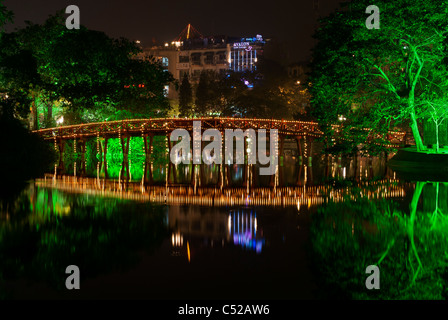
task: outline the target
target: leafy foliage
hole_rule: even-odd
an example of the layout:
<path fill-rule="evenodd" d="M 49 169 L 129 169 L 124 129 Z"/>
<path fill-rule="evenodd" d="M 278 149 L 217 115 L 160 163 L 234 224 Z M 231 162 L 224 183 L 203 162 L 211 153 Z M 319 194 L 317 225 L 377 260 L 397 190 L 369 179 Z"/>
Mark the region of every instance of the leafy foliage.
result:
<path fill-rule="evenodd" d="M 3 31 L 4 24 L 5 24 L 8 22 L 12 22 L 13 17 L 13 13 L 6 8 L 3 4 L 3 0 L 0 0 L 0 37 L 1 35 L 1 31 Z"/>
<path fill-rule="evenodd" d="M 193 110 L 192 111 L 193 105 L 193 100 L 192 89 L 187 73 L 185 73 L 179 90 L 179 106 L 180 116 L 183 117 L 187 117 L 191 115 Z"/>
<path fill-rule="evenodd" d="M 65 124 L 93 121 L 102 121 L 106 118 L 147 117 L 165 116 L 170 107 L 163 88 L 173 80 L 171 74 L 165 72 L 160 64 L 153 61 L 140 60 L 136 58 L 141 49 L 134 43 L 125 39 L 112 39 L 102 32 L 89 30 L 83 27 L 79 30 L 69 30 L 65 27 L 62 13 L 50 17 L 43 25 L 29 23 L 27 27 L 16 32 L 6 35 L 2 41 L 0 56 L 0 65 L 1 71 L 0 83 L 2 90 L 15 97 L 23 96 L 21 105 L 23 110 L 29 110 L 30 102 L 33 120 L 33 128 L 38 128 L 38 106 L 44 106 L 48 120 L 53 116 L 52 108 L 59 104 L 69 113 Z"/>
<path fill-rule="evenodd" d="M 53 147 L 38 136 L 29 132 L 22 124 L 19 120 L 10 117 L 3 114 L 0 117 L 0 144 L 2 147 L 2 155 L 0 158 L 0 175 L 2 179 L 0 186 L 0 194 L 4 197 L 9 197 L 19 191 L 24 183 L 29 180 L 41 176 L 46 172 L 50 172 L 55 161 L 56 157 Z"/>
<path fill-rule="evenodd" d="M 448 69 L 446 67 L 446 42 L 448 19 L 447 11 L 448 2 L 436 0 L 417 0 L 410 3 L 404 0 L 388 1 L 380 0 L 374 4 L 380 8 L 380 29 L 367 29 L 365 25 L 366 17 L 365 10 L 371 3 L 365 0 L 355 0 L 345 4 L 345 7 L 322 21 L 323 25 L 316 35 L 319 42 L 314 51 L 311 80 L 311 89 L 312 101 L 318 121 L 326 126 L 325 132 L 332 133 L 331 124 L 338 122 L 339 115 L 343 115 L 348 119 L 345 123 L 346 128 L 363 126 L 370 129 L 375 133 L 385 133 L 387 129 L 409 122 L 419 151 L 424 148 L 419 130 L 419 119 L 425 118 L 425 112 L 428 102 L 445 97 L 447 86 Z M 360 141 L 365 140 L 366 135 L 352 137 Z"/>
<path fill-rule="evenodd" d="M 286 71 L 282 66 L 275 62 L 266 59 L 259 62 L 257 71 L 235 72 L 230 73 L 223 77 L 209 73 L 202 73 L 196 91 L 196 98 L 195 113 L 198 115 L 205 115 L 212 112 L 225 116 L 230 116 L 283 119 L 305 118 L 308 110 L 304 107 L 308 105 L 309 99 L 308 90 L 304 84 L 297 84 L 296 80 L 288 77 Z"/>

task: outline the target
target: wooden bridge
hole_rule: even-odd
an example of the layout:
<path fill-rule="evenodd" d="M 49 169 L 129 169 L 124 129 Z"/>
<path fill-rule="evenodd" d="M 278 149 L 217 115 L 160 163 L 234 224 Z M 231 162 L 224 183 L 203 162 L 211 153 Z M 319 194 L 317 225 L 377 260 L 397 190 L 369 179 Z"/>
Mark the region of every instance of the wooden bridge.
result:
<path fill-rule="evenodd" d="M 75 140 L 75 153 L 78 144 L 82 159 L 81 166 L 85 166 L 86 140 L 91 139 L 97 139 L 97 153 L 101 154 L 102 162 L 106 163 L 108 139 L 113 138 L 120 138 L 123 157 L 123 169 L 128 161 L 130 137 L 142 137 L 147 161 L 149 164 L 153 148 L 153 136 L 167 136 L 167 150 L 171 150 L 173 143 L 168 139 L 174 129 L 184 129 L 192 133 L 194 121 L 201 121 L 201 131 L 209 129 L 217 129 L 223 134 L 227 128 L 234 130 L 239 129 L 243 130 L 252 129 L 257 132 L 263 129 L 267 132 L 274 129 L 278 130 L 279 139 L 278 154 L 282 156 L 285 138 L 289 137 L 296 140 L 299 157 L 305 156 L 311 161 L 311 149 L 306 152 L 302 152 L 302 144 L 310 143 L 315 139 L 323 136 L 323 132 L 321 131 L 317 122 L 262 119 L 236 118 L 220 118 L 212 117 L 208 118 L 163 118 L 111 121 L 74 125 L 39 130 L 35 132 L 48 141 L 54 141 L 55 147 L 59 153 L 59 169 L 63 174 L 63 156 L 65 141 L 70 140 Z M 403 144 L 404 132 L 389 131 L 387 138 L 390 143 L 389 147 L 398 147 Z M 150 178 L 153 172 L 148 172 Z M 86 168 L 81 167 L 81 172 Z M 147 169 L 151 171 L 151 165 Z M 168 169 L 171 170 L 171 164 Z"/>
<path fill-rule="evenodd" d="M 153 119 L 145 119 L 125 120 L 83 124 L 53 128 L 35 131 L 46 140 L 63 139 L 76 139 L 94 137 L 100 136 L 106 138 L 116 138 L 122 136 L 136 136 L 148 134 L 159 135 L 166 135 L 176 129 L 184 129 L 193 132 L 193 121 L 201 121 L 201 126 L 203 130 L 210 129 L 217 129 L 223 132 L 226 129 L 239 129 L 246 130 L 250 128 L 257 131 L 261 129 L 269 130 L 278 129 L 279 135 L 321 137 L 323 133 L 319 128 L 318 123 L 314 122 L 261 119 L 231 118 L 199 118 L 195 119 L 185 118 L 157 118 Z"/>

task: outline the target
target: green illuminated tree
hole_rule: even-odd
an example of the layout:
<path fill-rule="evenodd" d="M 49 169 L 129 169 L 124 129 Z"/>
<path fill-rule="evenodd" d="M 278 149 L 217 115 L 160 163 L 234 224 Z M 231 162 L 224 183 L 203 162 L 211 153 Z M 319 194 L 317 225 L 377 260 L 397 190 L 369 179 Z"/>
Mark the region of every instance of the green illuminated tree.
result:
<path fill-rule="evenodd" d="M 434 142 L 436 149 L 436 153 L 440 152 L 440 147 L 441 141 L 439 132 L 441 127 L 446 128 L 448 120 L 448 105 L 445 99 L 439 99 L 432 101 L 427 101 L 426 106 L 426 111 L 427 113 L 426 118 L 428 119 L 428 123 L 431 123 L 433 128 L 434 128 L 434 132 L 431 137 L 428 137 L 425 142 L 430 143 Z M 443 141 L 446 146 L 447 143 L 447 136 L 443 136 Z"/>
<path fill-rule="evenodd" d="M 3 30 L 4 25 L 8 22 L 12 22 L 13 17 L 13 13 L 6 8 L 3 4 L 3 0 L 0 0 L 0 37 Z"/>
<path fill-rule="evenodd" d="M 32 129 L 39 129 L 44 124 L 46 127 L 51 126 L 52 122 L 50 118 L 52 117 L 54 101 L 62 98 L 55 89 L 57 89 L 52 80 L 52 75 L 48 66 L 48 59 L 51 47 L 55 40 L 66 32 L 67 28 L 65 27 L 63 13 L 61 13 L 51 16 L 41 25 L 35 24 L 28 22 L 25 28 L 19 30 L 11 35 L 15 40 L 17 44 L 22 50 L 26 50 L 32 53 L 37 65 L 37 70 L 39 77 L 39 81 L 34 83 L 28 94 L 31 101 L 31 117 Z M 39 110 L 43 110 L 47 116 L 44 123 L 39 123 Z"/>
<path fill-rule="evenodd" d="M 380 29 L 367 29 L 366 24 L 366 9 L 372 2 L 365 0 L 355 0 L 345 4 L 344 8 L 324 19 L 316 37 L 319 41 L 314 51 L 312 68 L 311 87 L 312 102 L 315 114 L 327 133 L 331 133 L 331 124 L 337 123 L 339 115 L 345 115 L 347 127 L 371 127 L 373 132 L 383 132 L 402 123 L 409 123 L 419 152 L 424 149 L 418 122 L 427 116 L 426 107 L 429 102 L 442 97 L 447 88 L 448 70 L 446 66 L 446 40 L 448 21 L 448 0 L 418 0 L 410 2 L 403 0 L 392 1 L 380 0 L 374 3 L 380 10 Z"/>
<path fill-rule="evenodd" d="M 0 94 L 3 93 L 0 99 L 3 108 L 3 114 L 8 117 L 16 117 L 20 119 L 26 119 L 29 113 L 32 101 L 31 94 L 35 87 L 39 86 L 41 80 L 37 70 L 37 62 L 30 50 L 23 49 L 17 42 L 15 36 L 10 34 L 4 34 L 0 40 Z"/>
<path fill-rule="evenodd" d="M 79 30 L 66 32 L 62 36 L 55 40 L 49 52 L 48 65 L 52 79 L 57 91 L 69 102 L 70 109 L 90 109 L 95 107 L 99 104 L 113 104 L 119 110 L 124 110 L 141 114 L 150 114 L 153 110 L 166 111 L 170 105 L 164 95 L 164 88 L 172 79 L 171 74 L 164 72 L 161 64 L 135 59 L 136 55 L 139 51 L 138 47 L 134 43 L 124 39 L 112 39 L 101 32 L 93 31 L 83 28 Z"/>
<path fill-rule="evenodd" d="M 32 129 L 38 129 L 38 108 L 43 109 L 47 126 L 52 126 L 53 105 L 65 106 L 67 120 L 64 124 L 114 119 L 164 116 L 170 107 L 163 88 L 173 80 L 172 75 L 164 71 L 161 65 L 153 61 L 140 60 L 136 58 L 140 50 L 135 43 L 126 39 L 113 39 L 101 32 L 89 30 L 82 26 L 80 30 L 67 30 L 63 13 L 57 13 L 41 25 L 30 23 L 24 28 L 5 36 L 1 48 L 0 67 L 8 72 L 2 72 L 0 82 L 5 90 L 9 92 L 13 90 L 19 91 L 28 98 L 27 110 L 31 110 Z M 33 75 L 33 79 L 28 78 L 24 82 L 22 74 Z"/>

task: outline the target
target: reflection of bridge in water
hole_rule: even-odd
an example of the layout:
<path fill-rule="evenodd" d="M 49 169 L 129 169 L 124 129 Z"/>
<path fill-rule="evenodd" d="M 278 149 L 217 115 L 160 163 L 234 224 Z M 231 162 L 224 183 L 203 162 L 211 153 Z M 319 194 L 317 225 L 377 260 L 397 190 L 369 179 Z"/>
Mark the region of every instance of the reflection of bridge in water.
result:
<path fill-rule="evenodd" d="M 293 207 L 300 214 L 316 208 L 331 199 L 337 202 L 347 200 L 347 196 L 353 196 L 350 191 L 352 187 L 338 187 L 332 184 L 272 188 L 264 187 L 248 189 L 244 187 L 226 188 L 182 186 L 149 186 L 139 182 L 125 182 L 119 179 L 115 180 L 69 176 L 48 175 L 46 178 L 37 180 L 36 185 L 41 188 L 56 189 L 63 192 L 85 194 L 97 197 L 106 197 L 168 205 L 168 220 L 171 233 L 171 255 L 176 256 L 182 256 L 190 261 L 205 247 L 223 247 L 229 245 L 233 245 L 252 252 L 261 253 L 266 244 L 267 239 L 256 213 L 260 207 L 275 207 L 280 208 Z M 392 198 L 403 199 L 405 195 L 405 186 L 395 179 L 385 179 L 374 181 L 362 181 L 357 184 L 361 194 L 369 198 Z"/>
<path fill-rule="evenodd" d="M 342 201 L 349 191 L 349 187 L 335 187 L 331 185 L 312 185 L 297 187 L 284 187 L 272 188 L 264 187 L 248 189 L 244 187 L 225 188 L 182 186 L 148 186 L 139 182 L 124 182 L 120 180 L 113 180 L 68 176 L 47 175 L 44 179 L 37 179 L 36 184 L 41 187 L 54 188 L 72 193 L 81 193 L 109 197 L 174 205 L 195 205 L 220 207 L 225 206 L 274 206 L 285 207 L 289 206 L 308 207 L 320 205 L 330 198 L 334 201 Z M 398 180 L 387 179 L 372 181 L 360 181 L 358 186 L 363 194 L 369 198 L 381 197 L 386 198 L 403 198 L 406 194 L 403 186 L 398 184 Z"/>

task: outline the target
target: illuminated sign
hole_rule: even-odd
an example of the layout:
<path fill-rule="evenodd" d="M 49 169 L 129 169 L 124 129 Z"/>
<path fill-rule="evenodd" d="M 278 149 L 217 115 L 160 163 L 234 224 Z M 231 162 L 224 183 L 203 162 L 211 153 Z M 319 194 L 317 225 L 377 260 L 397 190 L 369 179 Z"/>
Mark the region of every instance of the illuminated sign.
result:
<path fill-rule="evenodd" d="M 251 47 L 249 42 L 240 42 L 238 43 L 234 43 L 234 44 L 233 48 L 236 49 L 243 49 L 247 51 L 251 51 L 252 49 L 252 45 Z"/>
<path fill-rule="evenodd" d="M 249 42 L 251 43 L 260 42 L 264 42 L 262 35 L 257 35 L 256 37 L 252 37 L 242 38 L 241 41 L 242 41 L 241 43 Z"/>
<path fill-rule="evenodd" d="M 234 43 L 233 47 L 236 49 L 244 49 L 248 47 L 249 46 L 249 42 L 241 42 L 237 43 Z"/>

